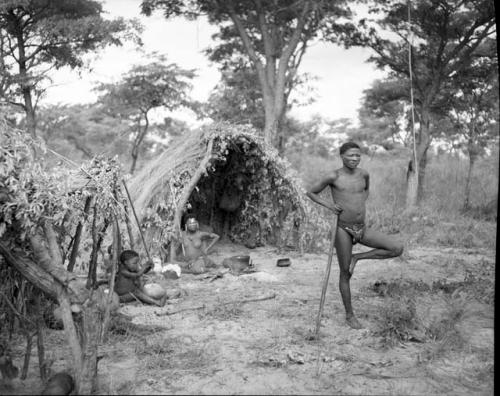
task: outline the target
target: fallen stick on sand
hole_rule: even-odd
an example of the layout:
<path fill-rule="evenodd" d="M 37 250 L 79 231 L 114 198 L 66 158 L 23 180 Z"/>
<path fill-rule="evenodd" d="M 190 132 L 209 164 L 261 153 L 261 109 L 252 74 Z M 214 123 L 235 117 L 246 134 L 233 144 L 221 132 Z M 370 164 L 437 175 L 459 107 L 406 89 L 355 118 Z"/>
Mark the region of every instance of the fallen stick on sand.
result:
<path fill-rule="evenodd" d="M 219 305 L 241 304 L 251 302 L 263 301 L 266 300 L 273 299 L 276 297 L 276 293 L 272 293 L 272 294 L 259 297 L 246 299 L 235 301 L 227 302 Z M 176 314 L 182 312 L 203 309 L 209 307 L 205 304 L 203 305 L 194 307 L 184 308 L 173 311 L 159 312 L 154 312 L 158 316 L 167 316 Z"/>

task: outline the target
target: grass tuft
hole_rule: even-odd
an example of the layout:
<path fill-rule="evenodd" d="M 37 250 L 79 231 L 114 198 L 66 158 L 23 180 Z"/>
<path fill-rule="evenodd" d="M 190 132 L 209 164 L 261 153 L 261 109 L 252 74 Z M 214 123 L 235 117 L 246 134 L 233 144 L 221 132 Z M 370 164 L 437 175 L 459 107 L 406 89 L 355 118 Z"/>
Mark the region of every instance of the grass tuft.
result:
<path fill-rule="evenodd" d="M 238 319 L 243 313 L 241 303 L 232 303 L 230 304 L 219 304 L 211 308 L 200 311 L 198 315 L 200 319 L 208 319 L 212 318 L 221 321 L 226 321 Z"/>
<path fill-rule="evenodd" d="M 387 297 L 384 305 L 380 308 L 378 324 L 378 328 L 374 334 L 382 338 L 382 344 L 384 348 L 392 347 L 402 342 L 413 340 L 422 341 L 422 326 L 417 314 L 415 296 L 402 296 L 398 298 Z"/>

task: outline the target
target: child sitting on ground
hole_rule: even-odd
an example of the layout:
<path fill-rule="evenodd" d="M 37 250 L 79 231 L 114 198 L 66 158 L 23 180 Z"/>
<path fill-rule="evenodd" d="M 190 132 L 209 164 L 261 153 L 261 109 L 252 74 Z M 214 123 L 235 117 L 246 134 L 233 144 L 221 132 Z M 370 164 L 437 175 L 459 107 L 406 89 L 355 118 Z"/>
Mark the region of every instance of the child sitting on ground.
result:
<path fill-rule="evenodd" d="M 141 270 L 139 264 L 139 254 L 132 250 L 125 250 L 120 255 L 120 261 L 117 275 L 115 283 L 114 290 L 118 295 L 121 302 L 131 302 L 137 300 L 147 304 L 163 307 L 165 304 L 167 298 L 166 294 L 158 300 L 149 296 L 143 291 L 143 287 L 142 276 L 153 268 L 154 264 L 150 261 L 146 262 L 146 264 Z"/>

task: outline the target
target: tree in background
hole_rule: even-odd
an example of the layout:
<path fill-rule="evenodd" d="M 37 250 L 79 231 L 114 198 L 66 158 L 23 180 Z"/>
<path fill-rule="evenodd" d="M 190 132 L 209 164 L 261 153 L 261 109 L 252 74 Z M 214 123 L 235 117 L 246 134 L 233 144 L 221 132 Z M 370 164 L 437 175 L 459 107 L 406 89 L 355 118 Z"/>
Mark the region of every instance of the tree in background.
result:
<path fill-rule="evenodd" d="M 257 74 L 248 62 L 241 58 L 236 61 L 232 61 L 219 59 L 224 65 L 220 82 L 214 89 L 205 106 L 205 112 L 212 119 L 218 121 L 227 121 L 237 124 L 249 124 L 262 131 L 265 126 L 265 116 L 262 93 L 259 84 Z M 296 74 L 293 81 L 288 81 L 285 92 L 287 106 L 283 108 L 283 113 L 280 117 L 280 125 L 278 133 L 276 146 L 279 152 L 283 154 L 288 139 L 292 136 L 288 133 L 294 130 L 289 127 L 294 121 L 285 115 L 292 106 L 299 106 L 313 102 L 312 89 L 308 83 L 314 77 L 305 74 Z M 289 99 L 292 89 L 304 91 L 297 98 Z"/>
<path fill-rule="evenodd" d="M 319 115 L 315 115 L 307 121 L 301 121 L 291 118 L 286 118 L 284 127 L 290 137 L 287 142 L 286 150 L 287 156 L 296 156 L 300 166 L 304 155 L 327 159 L 337 154 L 338 147 L 350 136 L 352 136 L 354 129 L 351 124 L 351 120 L 347 118 L 343 118 L 332 120 L 325 119 Z"/>
<path fill-rule="evenodd" d="M 408 111 L 409 106 L 408 89 L 405 81 L 394 79 L 386 79 L 384 80 L 376 80 L 369 89 L 364 90 L 361 106 L 358 112 L 360 126 L 354 129 L 350 135 L 353 139 L 381 145 L 387 148 L 399 144 L 409 147 L 411 140 L 411 134 L 408 126 L 410 121 Z"/>
<path fill-rule="evenodd" d="M 168 65 L 164 56 L 154 56 L 158 59 L 148 64 L 133 66 L 130 71 L 124 74 L 119 82 L 115 84 L 100 84 L 96 89 L 101 92 L 100 102 L 107 107 L 113 116 L 131 120 L 135 126 L 131 154 L 132 160 L 130 170 L 131 174 L 135 171 L 140 150 L 145 138 L 149 131 L 150 121 L 149 116 L 153 109 L 162 108 L 170 111 L 182 107 L 192 107 L 196 105 L 187 95 L 192 86 L 190 81 L 195 75 L 193 70 L 182 69 L 174 63 Z"/>
<path fill-rule="evenodd" d="M 211 94 L 205 107 L 206 114 L 215 121 L 227 121 L 238 124 L 250 124 L 261 131 L 264 127 L 265 121 L 264 108 L 262 102 L 262 95 L 258 85 L 257 77 L 254 70 L 244 67 L 228 70 L 224 70 L 220 81 Z"/>
<path fill-rule="evenodd" d="M 416 2 L 403 2 L 399 0 L 369 1 L 372 11 L 383 16 L 377 20 L 371 20 L 375 24 L 370 25 L 368 21 L 363 21 L 364 38 L 363 43 L 373 49 L 376 54 L 369 59 L 379 67 L 390 69 L 390 77 L 409 80 L 410 70 L 408 60 L 408 41 L 411 37 L 413 84 L 415 96 L 415 111 L 418 128 L 416 136 L 416 164 L 411 163 L 407 189 L 407 208 L 418 204 L 422 196 L 428 151 L 436 123 L 435 112 L 439 113 L 438 103 L 443 103 L 440 95 L 444 85 L 452 79 L 465 79 L 464 70 L 482 42 L 495 34 L 495 16 L 493 0 L 467 0 L 463 1 L 441 0 L 423 0 Z M 408 5 L 410 6 L 412 24 L 408 25 Z"/>
<path fill-rule="evenodd" d="M 141 29 L 135 21 L 125 21 L 122 17 L 112 20 L 103 18 L 103 7 L 98 1 L 86 0 L 5 0 L 0 3 L 0 70 L 2 75 L 0 85 L 2 99 L 8 103 L 20 107 L 26 115 L 27 130 L 34 138 L 36 134 L 36 101 L 43 91 L 43 81 L 48 78 L 48 72 L 54 68 L 58 69 L 64 66 L 75 68 L 84 66 L 83 55 L 110 45 L 121 45 L 124 39 L 134 39 L 139 42 L 136 33 Z"/>
<path fill-rule="evenodd" d="M 142 12 L 148 16 L 156 9 L 163 9 L 167 18 L 181 15 L 190 18 L 196 18 L 201 15 L 206 15 L 210 23 L 220 26 L 219 33 L 214 36 L 222 43 L 210 54 L 213 59 L 233 60 L 243 57 L 251 65 L 257 76 L 261 92 L 264 112 L 264 137 L 266 142 L 277 145 L 279 141 L 278 130 L 287 105 L 287 85 L 291 85 L 296 75 L 303 56 L 309 44 L 315 39 L 323 39 L 327 38 L 331 41 L 348 43 L 354 31 L 354 26 L 348 22 L 351 13 L 347 6 L 348 1 L 314 0 L 278 0 L 274 1 L 252 0 L 142 0 Z"/>
<path fill-rule="evenodd" d="M 498 126 L 499 114 L 498 58 L 495 40 L 488 40 L 470 60 L 468 67 L 463 72 L 464 78 L 455 78 L 453 84 L 457 89 L 451 99 L 452 103 L 452 110 L 448 113 L 454 127 L 456 146 L 464 149 L 468 156 L 469 164 L 466 181 L 464 199 L 464 209 L 469 209 L 470 205 L 471 185 L 471 177 L 474 165 L 478 158 L 485 153 L 489 144 L 498 140 L 499 132 Z"/>
<path fill-rule="evenodd" d="M 126 159 L 121 155 L 127 150 L 129 143 L 128 138 L 130 131 L 129 121 L 113 117 L 106 112 L 102 105 L 96 104 L 61 105 L 41 106 L 37 114 L 37 121 L 39 134 L 44 140 L 48 148 L 77 163 L 90 159 L 95 156 L 102 155 L 109 157 L 119 156 L 122 161 Z M 50 153 L 47 157 L 49 167 L 54 161 L 60 161 L 60 158 Z"/>

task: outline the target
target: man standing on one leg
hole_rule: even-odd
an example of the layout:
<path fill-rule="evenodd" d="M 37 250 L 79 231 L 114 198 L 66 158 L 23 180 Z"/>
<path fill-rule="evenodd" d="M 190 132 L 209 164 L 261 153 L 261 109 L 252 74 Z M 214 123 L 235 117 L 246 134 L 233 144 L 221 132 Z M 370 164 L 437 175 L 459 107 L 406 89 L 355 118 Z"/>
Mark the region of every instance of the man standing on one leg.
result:
<path fill-rule="evenodd" d="M 315 202 L 331 210 L 339 216 L 335 244 L 340 270 L 339 287 L 346 313 L 346 321 L 349 326 L 356 329 L 362 328 L 362 326 L 354 315 L 351 302 L 350 280 L 356 264 L 359 260 L 368 259 L 385 259 L 400 256 L 403 251 L 403 244 L 384 234 L 365 226 L 365 205 L 369 192 L 369 175 L 367 171 L 358 167 L 361 157 L 360 147 L 355 142 L 346 142 L 340 148 L 340 153 L 343 164 L 342 168 L 333 171 L 332 175 L 326 178 L 311 188 L 307 195 Z M 358 242 L 373 249 L 365 253 L 352 254 L 352 246 Z M 318 195 L 329 185 L 334 202 L 324 199 Z"/>

